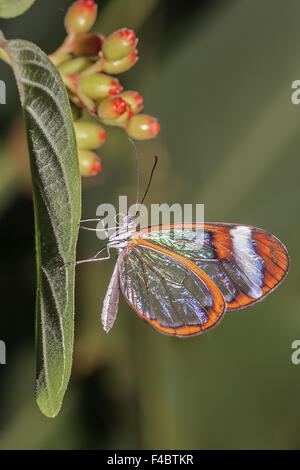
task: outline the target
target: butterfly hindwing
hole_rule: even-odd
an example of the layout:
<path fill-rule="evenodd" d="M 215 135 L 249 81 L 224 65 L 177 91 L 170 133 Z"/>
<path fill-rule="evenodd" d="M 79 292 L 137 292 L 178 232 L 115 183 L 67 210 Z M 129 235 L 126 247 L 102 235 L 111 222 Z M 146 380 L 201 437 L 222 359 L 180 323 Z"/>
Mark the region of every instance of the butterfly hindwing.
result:
<path fill-rule="evenodd" d="M 225 312 L 225 301 L 220 291 L 211 279 L 199 268 L 181 255 L 177 255 L 165 248 L 156 246 L 145 240 L 135 240 L 133 244 L 124 249 L 120 256 L 119 267 L 120 287 L 123 294 L 130 305 L 143 319 L 156 329 L 163 333 L 183 337 L 199 334 L 218 323 Z"/>
<path fill-rule="evenodd" d="M 113 326 L 117 316 L 119 297 L 120 288 L 119 283 L 119 257 L 116 262 L 115 266 L 108 288 L 104 299 L 102 311 L 101 316 L 101 321 L 105 332 L 108 333 Z"/>

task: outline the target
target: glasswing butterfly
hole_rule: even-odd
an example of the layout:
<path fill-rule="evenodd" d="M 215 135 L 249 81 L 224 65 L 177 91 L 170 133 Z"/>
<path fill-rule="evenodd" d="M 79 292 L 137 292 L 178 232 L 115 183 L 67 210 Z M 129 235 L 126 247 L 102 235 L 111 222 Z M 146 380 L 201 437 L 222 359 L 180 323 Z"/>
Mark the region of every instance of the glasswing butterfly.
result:
<path fill-rule="evenodd" d="M 136 231 L 136 215 L 127 215 L 122 226 L 117 227 L 116 232 L 109 237 L 107 245 L 91 259 L 76 262 L 96 261 L 110 258 L 110 248 L 118 249 L 118 256 L 104 301 L 101 318 L 104 330 L 109 332 L 115 321 L 118 309 L 119 295 L 121 291 L 129 305 L 138 315 L 159 332 L 179 337 L 189 337 L 204 332 L 218 324 L 226 312 L 245 308 L 261 300 L 281 283 L 287 274 L 289 266 L 289 255 L 284 245 L 273 235 L 261 229 L 250 226 L 225 223 L 183 224 L 153 226 Z M 147 188 L 141 203 L 142 204 L 148 191 L 157 159 L 156 159 Z M 109 256 L 102 258 L 96 258 L 106 248 Z M 81 222 L 95 221 L 100 219 L 88 219 Z M 100 230 L 87 227 L 81 227 L 90 230 Z"/>

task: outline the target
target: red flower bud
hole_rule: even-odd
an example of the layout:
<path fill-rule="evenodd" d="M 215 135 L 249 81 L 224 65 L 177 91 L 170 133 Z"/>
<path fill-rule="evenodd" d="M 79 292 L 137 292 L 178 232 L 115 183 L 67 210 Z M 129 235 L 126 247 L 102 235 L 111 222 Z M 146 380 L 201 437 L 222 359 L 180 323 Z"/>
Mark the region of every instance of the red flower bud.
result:
<path fill-rule="evenodd" d="M 68 10 L 65 17 L 65 26 L 68 32 L 79 33 L 85 33 L 89 31 L 93 25 L 95 21 L 97 14 L 97 6 L 94 2 L 94 0 L 79 0 L 73 4 Z"/>
<path fill-rule="evenodd" d="M 101 169 L 102 168 L 100 159 L 97 154 L 88 150 L 79 150 L 78 152 L 79 164 L 80 172 L 81 176 L 93 176 L 97 174 Z"/>
<path fill-rule="evenodd" d="M 143 106 L 143 97 L 138 92 L 134 91 L 125 91 L 120 94 L 120 95 L 122 99 L 123 99 L 129 104 L 132 111 L 135 114 L 142 110 Z"/>
<path fill-rule="evenodd" d="M 125 100 L 124 100 L 120 96 L 116 97 L 109 98 L 101 102 L 98 108 L 98 116 L 106 123 L 112 125 L 121 125 L 125 124 L 128 120 L 132 113 L 129 106 Z"/>
<path fill-rule="evenodd" d="M 105 58 L 103 61 L 103 69 L 106 73 L 113 74 L 118 74 L 126 71 L 130 69 L 137 62 L 138 58 L 137 53 L 138 55 L 138 53 L 137 49 L 134 49 L 130 54 L 126 56 L 121 59 L 113 61 L 110 61 Z"/>
<path fill-rule="evenodd" d="M 106 40 L 103 46 L 103 51 L 105 58 L 109 61 L 114 61 L 119 60 L 129 55 L 135 48 L 138 41 L 133 30 L 129 30 L 125 28 L 123 28 L 111 34 Z"/>
<path fill-rule="evenodd" d="M 90 98 L 97 101 L 107 98 L 110 95 L 117 95 L 122 91 L 122 87 L 117 79 L 101 73 L 102 74 L 96 74 L 84 76 L 80 79 L 80 87 L 83 92 Z"/>
<path fill-rule="evenodd" d="M 131 117 L 126 128 L 128 135 L 134 139 L 139 140 L 144 140 L 156 137 L 160 130 L 160 126 L 156 118 L 143 114 L 139 114 Z"/>
<path fill-rule="evenodd" d="M 98 34 L 88 33 L 76 35 L 73 41 L 71 50 L 75 56 L 94 56 L 98 55 L 99 51 L 101 51 L 104 40 L 103 36 Z"/>
<path fill-rule="evenodd" d="M 74 123 L 74 126 L 77 144 L 79 149 L 95 149 L 100 147 L 105 141 L 106 137 L 106 133 L 103 127 L 99 125 L 94 122 L 79 121 Z"/>

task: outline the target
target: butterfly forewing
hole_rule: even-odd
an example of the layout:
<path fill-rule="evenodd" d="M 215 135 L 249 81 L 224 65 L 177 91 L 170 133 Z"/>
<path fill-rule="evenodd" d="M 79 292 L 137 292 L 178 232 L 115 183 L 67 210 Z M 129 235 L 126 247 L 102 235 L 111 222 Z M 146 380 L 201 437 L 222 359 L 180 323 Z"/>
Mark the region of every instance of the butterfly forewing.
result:
<path fill-rule="evenodd" d="M 136 237 L 140 238 L 153 244 L 167 249 L 186 258 L 207 274 L 221 292 L 226 302 L 227 310 L 233 310 L 243 308 L 260 300 L 280 284 L 286 275 L 289 267 L 289 259 L 287 251 L 283 244 L 275 237 L 269 233 L 251 226 L 216 223 L 202 225 L 198 224 L 149 227 L 136 233 Z"/>
<path fill-rule="evenodd" d="M 149 244 L 144 240 L 140 239 L 124 250 L 120 258 L 119 268 L 121 289 L 130 306 L 134 308 L 141 317 L 162 333 L 183 337 L 198 334 L 215 325 L 222 317 L 225 311 L 225 303 L 222 294 L 210 278 L 195 265 L 179 255 L 175 255 L 168 249 Z"/>

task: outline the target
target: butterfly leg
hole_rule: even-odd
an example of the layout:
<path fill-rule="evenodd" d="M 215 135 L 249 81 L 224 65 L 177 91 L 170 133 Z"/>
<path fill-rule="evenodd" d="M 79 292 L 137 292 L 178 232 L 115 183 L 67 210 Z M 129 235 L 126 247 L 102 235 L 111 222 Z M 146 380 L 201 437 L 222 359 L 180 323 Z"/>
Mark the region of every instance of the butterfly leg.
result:
<path fill-rule="evenodd" d="M 99 218 L 92 218 L 90 219 L 82 219 L 81 218 L 80 223 L 87 222 L 98 222 L 103 219 Z"/>
<path fill-rule="evenodd" d="M 111 258 L 109 246 L 105 246 L 97 253 L 92 257 L 87 259 L 77 261 L 73 263 L 69 263 L 61 267 L 60 270 L 64 269 L 72 264 L 76 266 L 76 265 L 89 262 L 93 262 L 107 260 Z M 98 258 L 98 257 L 105 249 L 107 252 L 107 256 Z"/>
<path fill-rule="evenodd" d="M 92 257 L 87 259 L 76 261 L 75 264 L 76 265 L 89 262 L 93 262 L 107 260 L 111 258 L 110 250 L 109 246 L 106 246 L 103 248 L 97 253 Z M 98 257 L 105 249 L 107 252 L 107 256 L 105 257 Z"/>
<path fill-rule="evenodd" d="M 109 235 L 108 230 L 116 230 L 120 227 L 117 227 L 119 226 L 106 228 L 103 223 L 103 220 L 100 218 L 96 219 L 85 219 L 80 221 L 80 223 L 83 222 L 93 222 L 95 221 L 100 222 L 101 220 L 103 227 L 104 228 L 93 228 L 81 225 L 80 228 L 84 230 L 98 232 L 104 231 L 105 233 L 106 238 L 109 238 Z"/>
<path fill-rule="evenodd" d="M 100 228 L 92 228 L 85 226 L 80 226 L 80 228 L 85 230 L 98 232 L 101 231 L 105 231 L 107 233 L 108 230 L 115 230 L 119 228 L 119 227 Z"/>
<path fill-rule="evenodd" d="M 108 238 L 108 230 L 105 226 L 103 222 L 102 218 L 95 218 L 93 219 L 86 219 L 80 220 L 80 224 L 84 222 L 96 222 L 94 221 L 100 222 L 100 220 L 102 224 L 102 228 L 92 228 L 85 226 L 80 225 L 80 228 L 85 230 L 92 231 L 104 231 L 105 233 L 106 238 Z"/>

